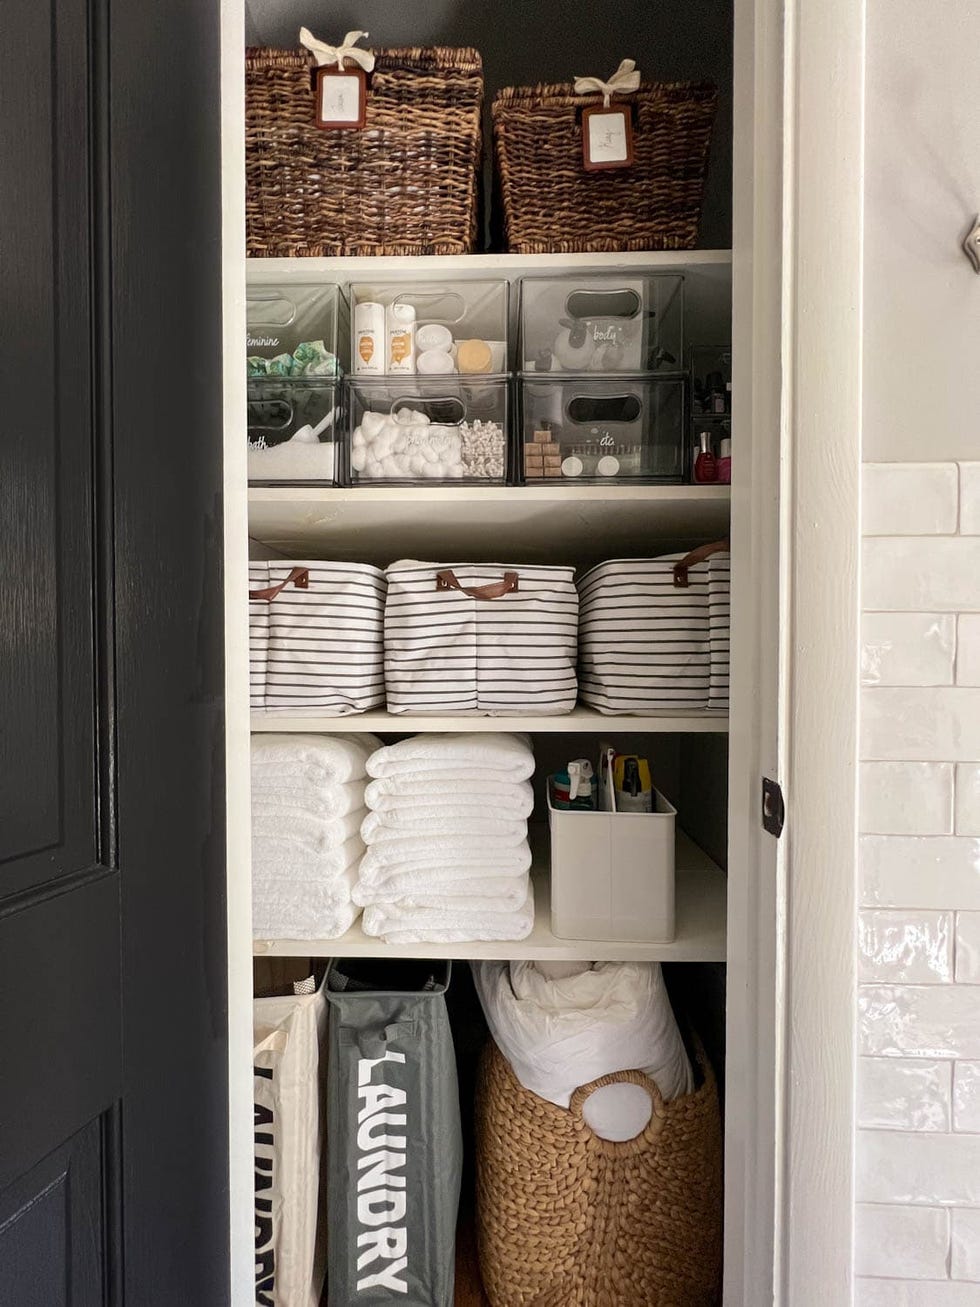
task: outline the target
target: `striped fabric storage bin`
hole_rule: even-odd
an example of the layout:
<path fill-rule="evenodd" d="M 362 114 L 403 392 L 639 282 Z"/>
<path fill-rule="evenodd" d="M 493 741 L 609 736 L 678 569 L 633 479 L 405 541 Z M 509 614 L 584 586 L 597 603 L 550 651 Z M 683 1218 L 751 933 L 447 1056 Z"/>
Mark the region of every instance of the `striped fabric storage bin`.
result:
<path fill-rule="evenodd" d="M 383 619 L 386 585 L 384 573 L 369 565 L 300 560 L 249 563 L 251 708 L 296 712 L 315 709 L 338 716 L 363 712 L 384 703 L 383 646 Z"/>
<path fill-rule="evenodd" d="M 443 713 L 489 715 L 523 712 L 556 716 L 571 711 L 577 699 L 576 666 L 579 603 L 573 568 L 484 564 L 451 565 L 401 560 L 387 569 L 388 588 L 385 612 L 385 682 L 390 713 Z"/>
<path fill-rule="evenodd" d="M 683 555 L 673 554 L 654 559 L 616 560 L 600 563 L 581 578 L 580 679 L 582 701 L 608 715 L 691 709 L 728 709 L 729 691 L 730 559 L 728 541 L 720 541 Z"/>

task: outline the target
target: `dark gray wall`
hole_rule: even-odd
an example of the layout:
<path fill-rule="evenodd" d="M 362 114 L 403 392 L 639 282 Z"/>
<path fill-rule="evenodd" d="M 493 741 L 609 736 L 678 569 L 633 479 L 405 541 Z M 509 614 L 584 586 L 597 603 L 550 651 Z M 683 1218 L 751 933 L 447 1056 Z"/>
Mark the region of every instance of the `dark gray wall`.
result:
<path fill-rule="evenodd" d="M 446 44 L 475 46 L 483 55 L 488 103 L 499 87 L 571 80 L 578 75 L 610 76 L 624 56 L 634 58 L 646 80 L 711 80 L 719 87 L 720 101 L 713 142 L 700 242 L 702 248 L 727 248 L 731 243 L 732 59 L 732 0 L 608 0 L 601 4 L 573 3 L 568 0 L 530 0 L 495 3 L 472 0 L 342 0 L 338 3 L 313 3 L 309 0 L 246 0 L 248 44 L 296 46 L 300 26 L 306 25 L 321 39 L 335 43 L 350 29 L 368 30 L 373 46 Z"/>

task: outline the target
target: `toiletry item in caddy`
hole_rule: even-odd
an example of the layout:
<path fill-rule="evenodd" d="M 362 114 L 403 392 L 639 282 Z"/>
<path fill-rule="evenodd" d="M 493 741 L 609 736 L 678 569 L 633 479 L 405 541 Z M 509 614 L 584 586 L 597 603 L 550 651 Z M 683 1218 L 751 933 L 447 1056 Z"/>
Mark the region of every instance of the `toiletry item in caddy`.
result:
<path fill-rule="evenodd" d="M 532 440 L 526 443 L 524 451 L 525 475 L 526 480 L 539 480 L 545 478 L 557 478 L 563 475 L 563 469 L 561 448 L 556 439 L 554 431 L 546 426 L 534 431 Z"/>
<path fill-rule="evenodd" d="M 711 447 L 711 434 L 707 431 L 701 431 L 698 436 L 698 447 L 695 453 L 692 479 L 695 484 L 715 484 L 718 480 L 717 461 Z"/>
<path fill-rule="evenodd" d="M 397 302 L 387 307 L 386 322 L 387 328 L 388 372 L 392 374 L 416 374 L 416 311 L 414 305 L 403 302 Z"/>
<path fill-rule="evenodd" d="M 431 349 L 418 352 L 416 360 L 417 371 L 419 375 L 448 375 L 456 373 L 457 369 L 451 354 L 447 350 L 435 349 Z"/>
<path fill-rule="evenodd" d="M 452 333 L 445 325 L 438 323 L 427 323 L 419 326 L 416 331 L 416 347 L 419 352 L 439 351 L 447 354 L 451 351 L 454 341 Z"/>
<path fill-rule="evenodd" d="M 577 759 L 569 762 L 565 771 L 554 773 L 548 779 L 551 802 L 554 808 L 560 810 L 574 810 L 595 811 L 597 807 L 598 792 L 597 783 L 591 762 L 587 759 Z"/>
<path fill-rule="evenodd" d="M 653 809 L 653 788 L 649 761 L 641 756 L 629 754 L 618 754 L 612 747 L 605 746 L 600 754 L 598 787 L 599 805 L 602 810 L 624 813 L 651 813 Z"/>
<path fill-rule="evenodd" d="M 385 324 L 385 307 L 379 303 L 366 301 L 356 305 L 354 309 L 354 370 L 356 374 L 373 375 L 383 375 L 385 368 L 386 331 Z"/>
<path fill-rule="evenodd" d="M 457 346 L 456 355 L 457 366 L 460 374 L 487 374 L 493 371 L 493 352 L 490 345 L 482 339 L 471 339 L 460 341 Z"/>
<path fill-rule="evenodd" d="M 727 485 L 731 483 L 731 438 L 725 437 L 720 441 L 719 450 L 719 456 L 717 464 L 717 483 Z"/>

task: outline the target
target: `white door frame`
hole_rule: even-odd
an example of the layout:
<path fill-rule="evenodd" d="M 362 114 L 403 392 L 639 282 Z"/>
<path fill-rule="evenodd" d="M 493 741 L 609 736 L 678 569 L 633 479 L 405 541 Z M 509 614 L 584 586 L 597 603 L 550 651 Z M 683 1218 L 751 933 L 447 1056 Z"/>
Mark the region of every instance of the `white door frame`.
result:
<path fill-rule="evenodd" d="M 728 1105 L 725 1307 L 837 1307 L 852 1302 L 853 1226 L 858 713 L 864 50 L 865 0 L 735 0 L 734 332 L 736 377 L 734 419 L 746 480 L 733 485 L 733 553 L 753 563 L 743 579 L 733 573 L 733 700 L 743 705 L 732 722 L 730 859 L 755 873 L 738 878 L 729 902 L 729 936 L 740 965 L 729 967 L 729 1082 L 738 1084 L 739 1101 Z M 761 775 L 778 777 L 787 800 L 787 828 L 778 844 L 759 830 Z"/>

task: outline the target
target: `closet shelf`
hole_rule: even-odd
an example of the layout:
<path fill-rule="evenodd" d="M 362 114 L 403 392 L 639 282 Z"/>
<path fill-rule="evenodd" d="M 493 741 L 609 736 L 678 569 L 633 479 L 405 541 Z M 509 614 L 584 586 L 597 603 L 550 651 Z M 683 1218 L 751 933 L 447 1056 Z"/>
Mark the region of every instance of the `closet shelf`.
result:
<path fill-rule="evenodd" d="M 615 716 L 607 716 L 589 707 L 579 706 L 569 713 L 557 716 L 536 716 L 532 714 L 497 716 L 390 714 L 382 710 L 340 717 L 314 713 L 302 714 L 256 711 L 251 714 L 252 732 L 313 733 L 344 733 L 359 732 L 408 734 L 430 732 L 479 732 L 584 733 L 618 735 L 625 733 L 728 733 L 728 715 L 723 713 L 698 711 Z"/>
<path fill-rule="evenodd" d="M 414 277 L 443 278 L 450 274 L 457 278 L 499 276 L 513 278 L 528 275 L 617 272 L 630 273 L 667 271 L 731 281 L 732 250 L 693 249 L 695 250 L 526 255 L 504 253 L 440 256 L 375 256 L 336 258 L 249 258 L 246 262 L 248 282 L 269 282 L 323 280 L 372 282 L 402 275 Z"/>
<path fill-rule="evenodd" d="M 284 557 L 324 557 L 386 565 L 398 557 L 461 559 L 468 561 L 543 563 L 567 561 L 582 567 L 605 559 L 671 551 L 725 536 L 729 530 L 731 494 L 728 486 L 663 485 L 569 486 L 565 482 L 559 487 L 359 487 L 355 488 L 253 487 L 249 489 L 249 533 L 253 540 Z"/>
<path fill-rule="evenodd" d="M 568 940 L 553 936 L 550 923 L 550 890 L 548 865 L 536 865 L 533 873 L 536 905 L 535 926 L 531 936 L 520 942 L 390 945 L 364 934 L 359 925 L 337 940 L 256 940 L 253 946 L 254 955 L 310 957 L 406 957 L 509 960 L 524 959 L 546 960 L 718 962 L 726 959 L 726 918 L 727 878 L 720 868 L 680 830 L 676 842 L 676 939 L 670 943 L 651 944 Z"/>

